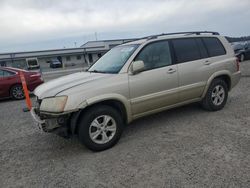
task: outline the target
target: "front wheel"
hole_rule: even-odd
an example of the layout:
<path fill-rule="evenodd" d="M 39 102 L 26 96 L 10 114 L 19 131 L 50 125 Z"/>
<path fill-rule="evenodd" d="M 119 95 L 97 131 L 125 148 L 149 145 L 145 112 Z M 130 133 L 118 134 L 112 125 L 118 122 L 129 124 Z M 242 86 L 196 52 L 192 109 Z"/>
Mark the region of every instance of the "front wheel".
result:
<path fill-rule="evenodd" d="M 124 124 L 122 118 L 121 114 L 116 110 L 113 108 L 109 106 L 101 105 L 102 106 L 98 106 L 91 108 L 84 113 L 84 115 L 80 121 L 80 126 L 79 124 L 78 132 L 79 140 L 89 149 L 93 151 L 100 151 L 108 149 L 115 145 L 119 140 L 123 131 Z"/>
<path fill-rule="evenodd" d="M 220 79 L 216 79 L 214 80 L 213 80 L 207 91 L 206 95 L 202 101 L 202 103 L 201 103 L 204 109 L 211 111 L 216 111 L 220 110 L 225 106 L 228 96 L 228 89 L 227 85 L 224 80 Z"/>

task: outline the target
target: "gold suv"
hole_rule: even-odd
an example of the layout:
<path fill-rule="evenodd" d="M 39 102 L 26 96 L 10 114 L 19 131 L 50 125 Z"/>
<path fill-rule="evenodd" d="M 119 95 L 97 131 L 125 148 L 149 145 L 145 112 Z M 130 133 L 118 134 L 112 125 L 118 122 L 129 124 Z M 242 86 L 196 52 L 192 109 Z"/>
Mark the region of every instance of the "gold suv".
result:
<path fill-rule="evenodd" d="M 34 92 L 37 98 L 37 102 L 30 112 L 40 128 L 46 132 L 52 132 L 65 137 L 69 137 L 70 135 L 77 134 L 81 142 L 88 148 L 95 151 L 99 151 L 107 149 L 116 144 L 120 138 L 125 125 L 138 118 L 175 107 L 195 102 L 200 102 L 205 109 L 211 111 L 221 110 L 225 106 L 228 96 L 228 92 L 239 82 L 241 74 L 239 70 L 239 63 L 230 44 L 224 37 L 215 32 L 185 32 L 181 33 L 175 33 L 152 36 L 118 46 L 108 52 L 89 68 L 87 72 L 80 72 L 56 79 L 39 86 Z"/>

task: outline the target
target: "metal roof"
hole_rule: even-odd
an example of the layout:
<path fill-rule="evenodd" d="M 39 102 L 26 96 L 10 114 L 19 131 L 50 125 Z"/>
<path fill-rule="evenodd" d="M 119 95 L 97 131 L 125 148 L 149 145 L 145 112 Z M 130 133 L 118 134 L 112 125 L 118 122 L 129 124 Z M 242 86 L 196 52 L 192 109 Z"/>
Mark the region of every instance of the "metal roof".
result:
<path fill-rule="evenodd" d="M 114 46 L 117 45 L 136 40 L 137 39 L 117 39 L 113 40 L 104 40 L 94 41 L 90 41 L 78 48 L 72 48 L 58 49 L 46 50 L 36 51 L 18 52 L 4 53 L 0 53 L 0 61 L 15 59 L 13 60 L 22 59 L 33 57 L 50 57 L 54 56 L 79 54 L 90 53 L 96 53 L 105 52 L 109 50 Z"/>
<path fill-rule="evenodd" d="M 0 61 L 3 60 L 18 59 L 22 59 L 32 57 L 47 57 L 64 55 L 81 54 L 87 53 L 102 52 L 109 50 L 108 48 L 102 47 L 95 47 L 83 48 L 79 47 L 81 48 L 74 48 L 58 49 L 50 50 L 36 51 L 22 52 L 4 53 L 0 54 Z"/>

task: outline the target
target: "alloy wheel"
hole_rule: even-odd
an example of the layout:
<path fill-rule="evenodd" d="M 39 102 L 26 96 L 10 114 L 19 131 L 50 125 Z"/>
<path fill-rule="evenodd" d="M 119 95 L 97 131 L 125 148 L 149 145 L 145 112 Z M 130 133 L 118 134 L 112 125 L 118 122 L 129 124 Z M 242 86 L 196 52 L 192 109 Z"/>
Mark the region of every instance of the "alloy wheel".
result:
<path fill-rule="evenodd" d="M 21 86 L 15 86 L 12 90 L 12 94 L 15 99 L 23 99 L 24 98 L 24 94 L 23 90 Z"/>
<path fill-rule="evenodd" d="M 98 144 L 103 144 L 107 143 L 113 138 L 116 133 L 117 126 L 115 121 L 111 116 L 107 115 L 101 115 L 103 116 L 99 116 L 93 120 L 89 128 L 89 135 L 92 141 Z"/>
<path fill-rule="evenodd" d="M 224 88 L 220 85 L 216 85 L 218 86 L 215 86 L 212 92 L 212 101 L 214 105 L 218 106 L 222 104 L 225 98 L 225 92 Z"/>

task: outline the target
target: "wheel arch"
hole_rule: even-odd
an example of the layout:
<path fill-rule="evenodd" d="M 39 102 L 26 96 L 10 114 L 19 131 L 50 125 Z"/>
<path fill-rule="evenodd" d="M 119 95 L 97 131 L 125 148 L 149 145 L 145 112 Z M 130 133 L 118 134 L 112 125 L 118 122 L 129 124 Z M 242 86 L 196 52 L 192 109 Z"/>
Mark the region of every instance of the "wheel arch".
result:
<path fill-rule="evenodd" d="M 228 87 L 228 91 L 232 90 L 231 89 L 231 83 L 232 85 L 231 81 L 232 83 L 231 79 L 231 75 L 229 71 L 222 71 L 218 72 L 212 75 L 207 82 L 207 83 L 202 95 L 202 98 L 204 98 L 206 94 L 209 87 L 214 79 L 219 79 L 217 78 L 224 80 L 226 83 Z"/>
<path fill-rule="evenodd" d="M 110 106 L 117 110 L 122 116 L 124 123 L 128 123 L 132 121 L 131 111 L 130 109 L 130 105 L 122 100 L 115 97 L 106 97 L 108 98 L 103 98 L 98 100 L 92 99 L 86 101 L 86 106 L 78 111 L 72 114 L 71 117 L 70 128 L 72 133 L 75 134 L 77 133 L 80 117 L 84 115 L 90 108 L 93 108 L 99 105 L 105 105 Z"/>

